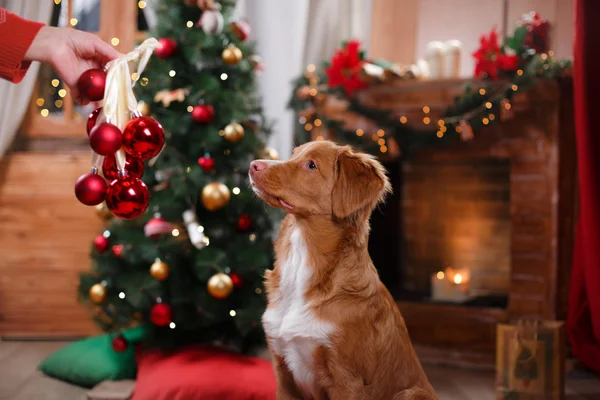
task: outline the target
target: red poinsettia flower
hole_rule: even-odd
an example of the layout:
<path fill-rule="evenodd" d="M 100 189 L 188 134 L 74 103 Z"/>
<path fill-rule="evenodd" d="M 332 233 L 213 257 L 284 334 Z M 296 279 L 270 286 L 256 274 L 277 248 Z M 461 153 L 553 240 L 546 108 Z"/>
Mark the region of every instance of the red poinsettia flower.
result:
<path fill-rule="evenodd" d="M 343 49 L 339 49 L 332 58 L 329 67 L 325 69 L 328 79 L 328 85 L 331 87 L 337 87 L 342 86 L 346 94 L 350 97 L 357 90 L 366 88 L 366 84 L 360 77 L 360 70 L 365 62 L 362 58 L 360 51 L 360 42 L 356 41 L 349 41 Z"/>
<path fill-rule="evenodd" d="M 476 60 L 476 64 L 474 73 L 475 77 L 480 77 L 486 75 L 493 79 L 498 79 L 498 70 L 507 71 L 513 71 L 517 69 L 518 59 L 517 55 L 507 55 L 502 52 L 498 43 L 498 36 L 496 31 L 492 30 L 489 34 L 489 36 L 482 35 L 480 41 L 480 48 L 472 54 Z"/>

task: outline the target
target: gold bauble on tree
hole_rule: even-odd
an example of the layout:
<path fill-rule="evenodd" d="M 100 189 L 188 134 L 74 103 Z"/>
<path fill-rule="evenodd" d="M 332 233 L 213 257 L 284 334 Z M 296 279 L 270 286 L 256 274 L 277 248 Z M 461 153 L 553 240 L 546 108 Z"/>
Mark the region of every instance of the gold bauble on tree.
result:
<path fill-rule="evenodd" d="M 89 291 L 89 296 L 92 301 L 97 304 L 103 303 L 105 301 L 107 293 L 106 286 L 102 284 L 98 283 L 92 286 Z"/>
<path fill-rule="evenodd" d="M 149 116 L 151 112 L 149 104 L 143 101 L 139 101 L 136 107 L 137 111 L 141 113 L 143 117 L 144 116 Z"/>
<path fill-rule="evenodd" d="M 261 156 L 259 156 L 263 159 L 272 160 L 279 160 L 279 155 L 277 150 L 273 148 L 269 147 L 266 147 L 262 152 Z"/>
<path fill-rule="evenodd" d="M 229 202 L 230 198 L 230 192 L 227 186 L 219 182 L 211 182 L 204 187 L 201 194 L 201 200 L 205 208 L 210 211 L 216 211 L 222 208 Z"/>
<path fill-rule="evenodd" d="M 244 136 L 244 130 L 243 126 L 236 122 L 232 122 L 225 127 L 223 136 L 230 142 L 234 143 L 240 141 Z"/>
<path fill-rule="evenodd" d="M 159 259 L 158 259 L 151 265 L 150 269 L 150 273 L 152 277 L 160 281 L 163 281 L 168 278 L 170 270 L 169 269 L 169 265 L 163 262 Z"/>
<path fill-rule="evenodd" d="M 239 63 L 242 59 L 243 55 L 242 52 L 239 48 L 234 45 L 229 46 L 223 50 L 222 55 L 222 60 L 226 63 L 232 65 Z"/>
<path fill-rule="evenodd" d="M 210 278 L 207 284 L 207 289 L 210 294 L 214 297 L 218 299 L 222 299 L 226 298 L 230 295 L 233 290 L 234 285 L 232 280 L 227 274 L 221 273 L 217 273 Z"/>
<path fill-rule="evenodd" d="M 101 220 L 106 221 L 107 221 L 113 218 L 113 214 L 112 213 L 107 207 L 104 201 L 101 203 L 95 206 L 96 214 Z"/>

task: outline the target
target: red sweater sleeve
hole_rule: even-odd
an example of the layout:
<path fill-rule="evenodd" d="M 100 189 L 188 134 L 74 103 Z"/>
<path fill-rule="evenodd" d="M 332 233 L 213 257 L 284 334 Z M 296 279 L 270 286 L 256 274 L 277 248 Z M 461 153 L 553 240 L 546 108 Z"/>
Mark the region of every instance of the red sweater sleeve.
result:
<path fill-rule="evenodd" d="M 6 79 L 16 83 L 20 82 L 25 75 L 31 63 L 23 60 L 28 49 L 40 29 L 44 24 L 32 21 L 26 20 L 0 7 L 0 78 Z"/>

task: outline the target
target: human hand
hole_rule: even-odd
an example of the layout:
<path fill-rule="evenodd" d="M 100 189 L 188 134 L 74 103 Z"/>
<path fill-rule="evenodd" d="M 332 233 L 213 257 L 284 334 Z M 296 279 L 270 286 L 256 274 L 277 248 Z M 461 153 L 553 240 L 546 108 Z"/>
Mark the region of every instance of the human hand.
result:
<path fill-rule="evenodd" d="M 115 49 L 93 34 L 74 29 L 46 26 L 42 27 L 26 53 L 25 60 L 36 61 L 49 64 L 70 89 L 73 99 L 77 102 L 84 105 L 90 102 L 80 97 L 76 83 L 83 72 L 93 68 L 103 68 L 107 62 L 122 55 Z"/>

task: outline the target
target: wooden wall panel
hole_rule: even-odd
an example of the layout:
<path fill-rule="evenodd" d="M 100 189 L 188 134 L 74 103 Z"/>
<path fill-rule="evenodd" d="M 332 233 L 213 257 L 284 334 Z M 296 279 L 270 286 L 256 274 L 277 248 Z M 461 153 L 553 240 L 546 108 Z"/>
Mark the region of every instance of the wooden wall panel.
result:
<path fill-rule="evenodd" d="M 95 216 L 94 209 L 81 205 L 76 199 L 73 192 L 73 184 L 80 175 L 89 169 L 90 157 L 89 152 L 77 152 L 39 153 L 24 152 L 8 154 L 0 163 L 0 336 L 11 337 L 79 336 L 96 332 L 87 309 L 79 305 L 76 296 L 77 272 L 89 268 L 88 255 L 92 239 L 101 229 L 101 221 Z"/>

